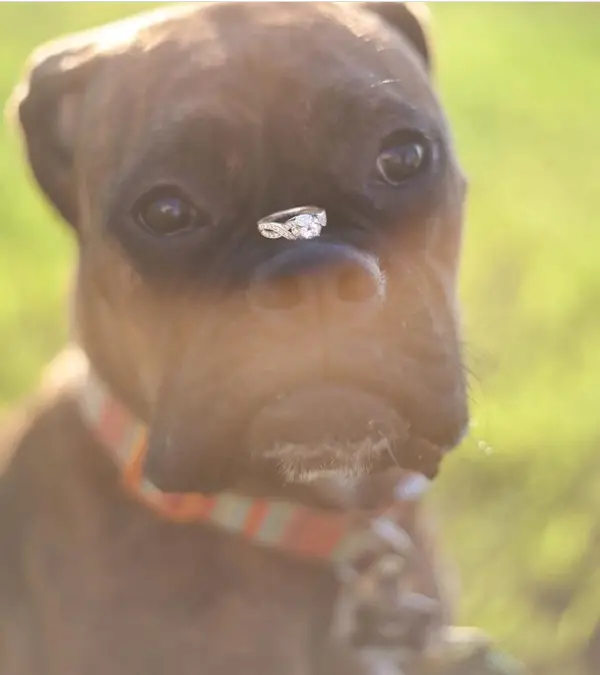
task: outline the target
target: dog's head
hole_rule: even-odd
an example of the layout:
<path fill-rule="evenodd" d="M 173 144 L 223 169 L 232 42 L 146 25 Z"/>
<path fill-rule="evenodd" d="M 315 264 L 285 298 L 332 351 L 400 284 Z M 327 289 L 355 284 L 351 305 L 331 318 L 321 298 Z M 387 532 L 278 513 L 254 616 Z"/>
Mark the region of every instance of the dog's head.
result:
<path fill-rule="evenodd" d="M 37 51 L 15 100 L 30 165 L 42 189 L 75 232 L 80 249 L 73 314 L 76 336 L 99 374 L 150 427 L 148 475 L 162 489 L 215 491 L 224 487 L 266 493 L 299 490 L 328 476 L 342 485 L 397 464 L 435 473 L 442 454 L 458 442 L 468 422 L 457 325 L 456 280 L 465 182 L 455 156 L 447 122 L 431 86 L 429 45 L 421 22 L 404 3 L 361 4 L 210 3 L 169 8 L 51 44 Z M 329 222 L 320 237 L 307 241 L 267 240 L 257 230 L 257 220 L 271 212 L 311 204 L 325 208 Z"/>

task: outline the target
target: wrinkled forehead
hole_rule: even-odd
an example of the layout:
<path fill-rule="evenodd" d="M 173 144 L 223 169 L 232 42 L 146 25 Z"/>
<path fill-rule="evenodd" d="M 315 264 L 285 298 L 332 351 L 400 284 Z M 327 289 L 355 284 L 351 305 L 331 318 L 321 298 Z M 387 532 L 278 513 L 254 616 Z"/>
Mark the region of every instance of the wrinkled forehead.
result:
<path fill-rule="evenodd" d="M 250 137 L 261 127 L 267 138 L 274 138 L 278 126 L 285 130 L 287 140 L 295 138 L 300 142 L 310 136 L 314 140 L 337 129 L 352 128 L 358 135 L 370 125 L 407 125 L 442 130 L 445 122 L 422 62 L 401 34 L 386 26 L 376 15 L 330 6 L 294 5 L 293 11 L 276 2 L 272 8 L 264 4 L 234 4 L 185 13 L 150 30 L 133 49 L 114 59 L 88 100 L 85 140 L 87 162 L 113 161 L 126 165 L 149 142 L 175 145 L 190 138 L 219 140 L 222 136 L 234 144 L 238 136 Z"/>
<path fill-rule="evenodd" d="M 324 88 L 350 90 L 365 102 L 391 94 L 436 113 L 437 107 L 423 63 L 405 37 L 374 14 L 349 7 L 340 8 L 334 3 L 282 3 L 218 3 L 160 20 L 139 33 L 131 49 L 124 52 L 107 67 L 113 99 L 144 101 L 147 116 L 169 104 L 174 109 L 210 100 L 234 104 L 237 99 L 256 105 L 267 96 L 270 103 L 273 94 L 301 101 L 301 96 L 309 99 Z"/>

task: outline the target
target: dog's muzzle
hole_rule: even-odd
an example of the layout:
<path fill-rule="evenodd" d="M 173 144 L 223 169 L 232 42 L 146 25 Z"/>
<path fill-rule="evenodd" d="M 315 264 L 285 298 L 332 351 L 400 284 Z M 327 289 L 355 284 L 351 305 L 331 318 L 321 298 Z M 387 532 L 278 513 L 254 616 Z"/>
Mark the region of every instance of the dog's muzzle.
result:
<path fill-rule="evenodd" d="M 259 220 L 257 224 L 259 231 L 263 237 L 271 239 L 285 238 L 289 240 L 310 239 L 320 236 L 322 229 L 326 226 L 327 220 L 325 209 L 314 206 L 303 206 L 273 213 Z"/>

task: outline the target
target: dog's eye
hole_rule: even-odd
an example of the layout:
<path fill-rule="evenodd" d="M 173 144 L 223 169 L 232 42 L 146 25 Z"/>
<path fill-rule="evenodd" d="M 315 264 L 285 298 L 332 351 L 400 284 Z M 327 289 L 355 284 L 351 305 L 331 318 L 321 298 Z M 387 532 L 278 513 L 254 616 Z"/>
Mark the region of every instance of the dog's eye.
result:
<path fill-rule="evenodd" d="M 384 148 L 379 155 L 377 161 L 377 169 L 382 179 L 391 185 L 396 186 L 400 185 L 423 169 L 427 160 L 428 150 L 427 140 L 416 134 L 402 134 L 393 136 L 384 144 Z"/>
<path fill-rule="evenodd" d="M 134 208 L 134 217 L 139 224 L 156 234 L 163 235 L 175 234 L 202 224 L 199 212 L 191 201 L 174 189 L 160 189 L 149 192 L 137 202 Z"/>

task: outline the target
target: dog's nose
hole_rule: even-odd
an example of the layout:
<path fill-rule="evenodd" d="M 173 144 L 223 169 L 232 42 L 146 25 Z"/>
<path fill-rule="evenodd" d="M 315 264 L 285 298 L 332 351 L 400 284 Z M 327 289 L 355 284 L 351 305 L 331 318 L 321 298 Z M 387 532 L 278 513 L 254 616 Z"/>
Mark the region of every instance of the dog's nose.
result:
<path fill-rule="evenodd" d="M 301 242 L 281 252 L 258 267 L 248 290 L 248 299 L 253 310 L 284 318 L 284 314 L 312 305 L 337 314 L 343 312 L 360 320 L 365 318 L 382 303 L 385 292 L 385 280 L 377 259 L 373 256 L 348 245 L 318 242 Z"/>

